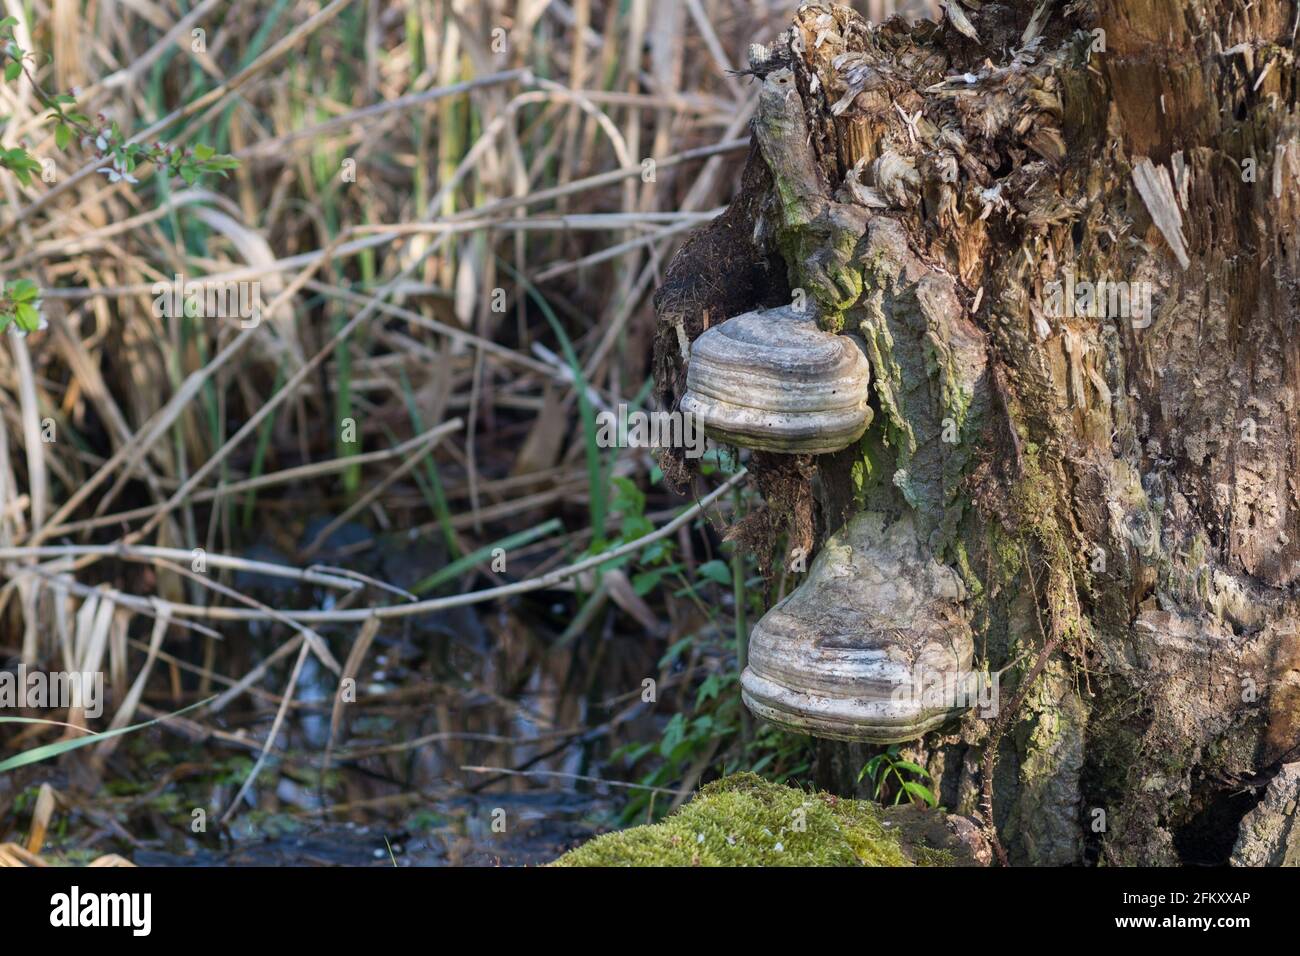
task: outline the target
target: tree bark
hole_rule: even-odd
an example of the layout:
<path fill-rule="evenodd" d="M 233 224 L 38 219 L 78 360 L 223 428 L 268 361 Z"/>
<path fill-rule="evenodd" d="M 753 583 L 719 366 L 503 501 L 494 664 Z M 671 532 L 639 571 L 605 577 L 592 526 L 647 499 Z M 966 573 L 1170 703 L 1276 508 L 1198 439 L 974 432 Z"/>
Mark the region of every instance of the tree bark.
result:
<path fill-rule="evenodd" d="M 964 33 L 949 22 L 871 26 L 847 7 L 805 3 L 784 36 L 750 65 L 761 90 L 741 192 L 723 217 L 694 237 L 670 265 L 657 298 L 656 374 L 666 404 L 681 396 L 686 341 L 730 315 L 807 296 L 824 328 L 861 333 L 872 364 L 876 420 L 859 446 L 815 459 L 806 486 L 769 497 L 774 529 L 811 499 L 819 543 L 857 509 L 912 512 L 936 556 L 961 572 L 974 605 L 978 655 L 1001 679 L 1001 704 L 1020 703 L 1002 722 L 973 714 L 912 748 L 934 774 L 945 806 L 974 816 L 990 812 L 1011 863 L 1211 864 L 1228 860 L 1240 822 L 1281 767 L 1300 758 L 1300 655 L 1295 587 L 1300 566 L 1300 482 L 1296 418 L 1300 139 L 1296 116 L 1295 3 L 1199 0 L 1044 0 L 1036 6 L 982 5 Z M 687 461 L 674 462 L 669 477 L 688 478 Z M 989 766 L 991 808 L 980 798 Z"/>

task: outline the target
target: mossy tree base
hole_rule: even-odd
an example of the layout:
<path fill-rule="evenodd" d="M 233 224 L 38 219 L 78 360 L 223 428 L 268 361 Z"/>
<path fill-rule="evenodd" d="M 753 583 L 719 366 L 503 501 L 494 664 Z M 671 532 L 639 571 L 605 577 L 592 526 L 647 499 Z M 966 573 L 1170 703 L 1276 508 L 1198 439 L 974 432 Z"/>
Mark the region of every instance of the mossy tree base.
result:
<path fill-rule="evenodd" d="M 912 806 L 885 808 L 871 802 L 839 798 L 822 792 L 808 792 L 764 781 L 754 774 L 742 773 L 706 785 L 694 798 L 664 821 L 601 836 L 562 856 L 553 866 L 968 866 L 988 863 L 989 852 L 970 820 Z"/>

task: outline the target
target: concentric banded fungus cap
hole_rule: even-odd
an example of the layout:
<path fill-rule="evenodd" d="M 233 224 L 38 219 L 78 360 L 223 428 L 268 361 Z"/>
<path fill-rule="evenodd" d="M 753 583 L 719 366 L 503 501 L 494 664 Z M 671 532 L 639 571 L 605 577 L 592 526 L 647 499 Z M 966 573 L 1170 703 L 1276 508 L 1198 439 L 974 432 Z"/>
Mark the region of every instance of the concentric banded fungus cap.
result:
<path fill-rule="evenodd" d="M 704 332 L 692 344 L 687 373 L 687 388 L 680 405 L 682 412 L 699 416 L 707 434 L 720 441 L 736 446 L 773 452 L 819 454 L 841 450 L 861 438 L 873 416 L 868 404 L 869 364 L 860 345 L 853 337 L 821 331 L 812 317 L 785 307 L 740 314 Z"/>
<path fill-rule="evenodd" d="M 742 700 L 756 716 L 794 732 L 842 740 L 888 743 L 912 740 L 968 709 L 973 700 L 971 670 L 973 639 L 963 602 L 965 591 L 957 572 L 934 561 L 906 516 L 887 527 L 880 513 L 859 514 L 825 544 L 804 582 L 756 623 L 750 640 L 749 663 L 742 676 Z"/>

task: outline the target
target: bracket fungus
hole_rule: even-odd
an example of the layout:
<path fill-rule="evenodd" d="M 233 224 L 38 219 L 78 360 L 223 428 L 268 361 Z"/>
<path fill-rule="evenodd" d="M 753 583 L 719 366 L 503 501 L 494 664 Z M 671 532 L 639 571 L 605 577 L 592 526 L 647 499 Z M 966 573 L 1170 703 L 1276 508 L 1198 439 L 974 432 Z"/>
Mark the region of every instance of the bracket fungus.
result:
<path fill-rule="evenodd" d="M 879 512 L 860 513 L 828 540 L 799 587 L 770 610 L 752 629 L 748 665 L 742 676 L 742 700 L 756 716 L 793 732 L 835 739 L 885 744 L 913 740 L 971 707 L 973 643 L 962 580 L 954 570 L 935 561 L 906 514 L 889 524 Z"/>
<path fill-rule="evenodd" d="M 692 345 L 681 411 L 698 416 L 710 437 L 739 447 L 790 454 L 823 454 L 841 450 L 859 439 L 873 419 L 869 403 L 870 367 L 862 345 L 851 336 L 822 331 L 813 318 L 787 306 L 737 315 L 702 333 Z"/>

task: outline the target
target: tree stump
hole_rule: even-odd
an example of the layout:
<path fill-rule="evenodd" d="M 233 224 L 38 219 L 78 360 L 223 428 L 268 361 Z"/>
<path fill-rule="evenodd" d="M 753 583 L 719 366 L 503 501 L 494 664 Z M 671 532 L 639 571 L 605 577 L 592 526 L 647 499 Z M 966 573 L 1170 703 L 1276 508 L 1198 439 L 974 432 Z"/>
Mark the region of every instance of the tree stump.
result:
<path fill-rule="evenodd" d="M 859 445 L 814 459 L 802 482 L 764 482 L 762 456 L 751 467 L 777 519 L 812 500 L 818 544 L 860 509 L 910 516 L 938 559 L 959 571 L 971 599 L 978 660 L 1001 677 L 1001 713 L 970 716 L 917 742 L 950 811 L 991 817 L 1010 863 L 1224 863 L 1269 778 L 1300 749 L 1300 653 L 1295 586 L 1300 563 L 1300 446 L 1296 414 L 1300 337 L 1296 336 L 1300 209 L 1294 6 L 1170 0 L 1041 2 L 1036 7 L 986 3 L 965 22 L 871 25 L 846 6 L 804 3 L 777 43 L 751 51 L 752 82 L 761 84 L 750 153 L 736 200 L 673 259 L 657 296 L 656 378 L 670 408 L 682 393 L 686 344 L 710 324 L 755 308 L 805 303 L 824 330 L 857 332 L 868 344 L 874 421 Z M 774 519 L 757 547 L 778 548 L 783 522 Z M 684 458 L 665 468 L 670 477 L 690 478 Z"/>

